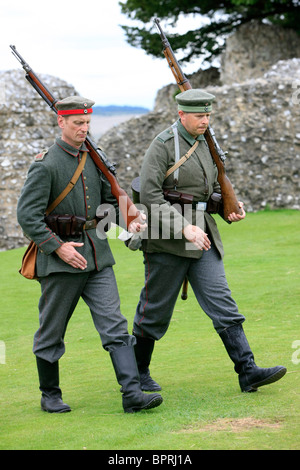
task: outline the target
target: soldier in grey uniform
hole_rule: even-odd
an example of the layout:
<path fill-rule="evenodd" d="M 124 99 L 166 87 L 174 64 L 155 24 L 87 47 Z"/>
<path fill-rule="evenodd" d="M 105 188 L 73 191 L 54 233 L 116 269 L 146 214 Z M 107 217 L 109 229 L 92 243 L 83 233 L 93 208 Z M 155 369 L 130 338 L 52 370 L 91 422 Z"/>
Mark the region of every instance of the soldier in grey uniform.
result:
<path fill-rule="evenodd" d="M 56 225 L 45 221 L 45 211 L 67 186 L 81 160 L 83 153 L 89 151 L 85 144 L 91 117 L 93 101 L 77 96 L 72 96 L 64 99 L 56 104 L 61 135 L 49 149 L 36 156 L 30 168 L 18 202 L 17 211 L 18 220 L 26 236 L 35 242 L 38 247 L 36 267 L 38 279 L 41 287 L 41 296 L 39 302 L 39 328 L 34 337 L 33 351 L 36 356 L 40 387 L 42 393 L 41 404 L 42 409 L 49 412 L 60 413 L 70 411 L 70 407 L 62 401 L 62 394 L 59 385 L 59 360 L 65 351 L 64 337 L 68 323 L 81 296 L 90 309 L 93 320 L 101 339 L 103 348 L 110 353 L 118 382 L 122 385 L 124 412 L 133 412 L 158 406 L 162 401 L 162 397 L 156 393 L 149 395 L 141 391 L 134 351 L 135 337 L 128 334 L 127 321 L 121 313 L 119 295 L 112 266 L 115 262 L 106 237 L 97 235 L 97 208 L 104 203 L 112 204 L 118 213 L 117 201 L 112 197 L 110 185 L 88 154 L 83 171 L 73 188 L 54 210 Z M 132 221 L 129 230 L 134 231 L 144 230 L 144 221 Z M 70 231 L 70 221 L 75 224 Z"/>
<path fill-rule="evenodd" d="M 285 367 L 260 368 L 255 364 L 253 355 L 246 338 L 242 324 L 245 320 L 232 297 L 226 280 L 223 263 L 224 250 L 216 222 L 206 208 L 212 194 L 221 192 L 217 180 L 218 172 L 209 151 L 204 135 L 209 123 L 214 96 L 200 90 L 194 89 L 183 92 L 176 96 L 179 118 L 177 122 L 157 136 L 151 144 L 145 155 L 141 170 L 140 183 L 140 202 L 147 208 L 149 219 L 149 231 L 142 243 L 145 268 L 145 284 L 141 292 L 134 319 L 133 332 L 137 339 L 135 350 L 143 390 L 161 390 L 161 386 L 151 378 L 149 368 L 155 341 L 160 339 L 167 331 L 176 301 L 186 276 L 203 311 L 209 316 L 227 351 L 234 364 L 242 391 L 255 391 L 260 386 L 279 380 L 287 372 Z M 168 170 L 174 166 L 175 161 L 187 153 L 198 140 L 198 145 L 189 158 L 174 172 L 166 177 Z M 169 197 L 175 189 L 181 196 L 179 202 L 191 200 L 191 204 L 185 204 L 183 213 L 182 206 L 173 204 Z M 228 218 L 229 223 L 242 220 L 245 216 L 243 204 L 239 203 L 242 214 L 231 213 Z"/>

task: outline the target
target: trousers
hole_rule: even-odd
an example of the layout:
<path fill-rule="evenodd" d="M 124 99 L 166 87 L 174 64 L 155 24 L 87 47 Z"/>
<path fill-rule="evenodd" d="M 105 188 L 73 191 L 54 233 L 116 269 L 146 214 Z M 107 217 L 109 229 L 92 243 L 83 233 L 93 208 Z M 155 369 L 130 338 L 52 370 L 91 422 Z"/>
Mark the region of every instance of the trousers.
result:
<path fill-rule="evenodd" d="M 128 326 L 126 318 L 121 314 L 119 294 L 114 273 L 112 267 L 107 267 L 102 270 L 76 274 L 63 272 L 50 274 L 49 276 L 39 279 L 41 287 L 41 296 L 39 302 L 39 328 L 34 335 L 33 350 L 35 355 L 52 363 L 58 360 L 65 353 L 65 346 L 64 339 L 68 323 L 80 298 L 84 300 L 90 310 L 95 327 L 100 336 L 103 348 L 110 352 L 121 346 L 134 346 L 135 338 L 128 333 Z"/>
<path fill-rule="evenodd" d="M 147 337 L 158 341 L 167 331 L 184 278 L 187 277 L 194 293 L 201 308 L 210 318 L 217 333 L 231 326 L 245 322 L 245 317 L 239 313 L 237 305 L 232 296 L 226 279 L 223 261 L 213 243 L 208 251 L 203 251 L 201 258 L 197 259 L 188 258 L 166 253 L 144 253 L 145 277 L 145 284 L 141 292 L 134 319 L 133 328 L 135 335 Z"/>

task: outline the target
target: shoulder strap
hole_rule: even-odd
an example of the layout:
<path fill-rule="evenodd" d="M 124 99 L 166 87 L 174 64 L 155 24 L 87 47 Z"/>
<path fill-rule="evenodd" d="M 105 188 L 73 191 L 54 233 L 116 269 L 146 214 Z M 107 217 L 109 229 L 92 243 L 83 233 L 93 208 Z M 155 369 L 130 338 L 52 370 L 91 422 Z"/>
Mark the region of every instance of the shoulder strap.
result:
<path fill-rule="evenodd" d="M 172 126 L 173 131 L 174 135 L 175 156 L 175 165 L 180 159 L 180 150 L 179 141 L 178 130 L 177 126 L 178 124 L 176 121 Z M 176 191 L 176 186 L 178 183 L 179 172 L 179 168 L 178 165 L 174 172 L 174 179 L 175 189 Z"/>
<path fill-rule="evenodd" d="M 164 179 L 165 179 L 184 163 L 190 157 L 197 147 L 199 143 L 199 141 L 196 141 L 194 144 L 186 154 L 179 160 L 167 171 Z"/>
<path fill-rule="evenodd" d="M 87 152 L 84 152 L 75 172 L 67 186 L 62 192 L 52 203 L 47 209 L 46 211 L 46 215 L 47 215 L 52 212 L 57 205 L 62 201 L 73 188 L 75 185 L 83 169 L 87 156 Z"/>

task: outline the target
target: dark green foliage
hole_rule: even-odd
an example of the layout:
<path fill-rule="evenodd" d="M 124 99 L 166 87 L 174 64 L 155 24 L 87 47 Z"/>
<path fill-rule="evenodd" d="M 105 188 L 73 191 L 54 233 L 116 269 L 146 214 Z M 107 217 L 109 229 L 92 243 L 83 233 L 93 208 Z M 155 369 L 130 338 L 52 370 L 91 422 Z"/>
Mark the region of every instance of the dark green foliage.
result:
<path fill-rule="evenodd" d="M 197 57 L 209 63 L 221 53 L 224 47 L 226 37 L 239 26 L 254 19 L 279 25 L 296 30 L 300 35 L 300 0 L 227 0 L 223 1 L 197 0 L 165 0 L 161 1 L 153 0 L 129 0 L 120 3 L 122 12 L 130 18 L 142 22 L 141 26 L 122 26 L 126 33 L 129 44 L 144 49 L 146 53 L 156 57 L 162 57 L 162 47 L 160 39 L 153 24 L 153 19 L 157 17 L 161 20 L 166 20 L 168 25 L 175 29 L 179 18 L 191 15 L 195 17 L 199 16 L 199 28 L 192 30 L 187 30 L 184 34 L 170 33 L 168 27 L 168 38 L 174 51 L 180 51 L 183 56 L 180 62 L 189 62 Z M 203 17 L 210 20 L 208 24 L 203 24 Z"/>

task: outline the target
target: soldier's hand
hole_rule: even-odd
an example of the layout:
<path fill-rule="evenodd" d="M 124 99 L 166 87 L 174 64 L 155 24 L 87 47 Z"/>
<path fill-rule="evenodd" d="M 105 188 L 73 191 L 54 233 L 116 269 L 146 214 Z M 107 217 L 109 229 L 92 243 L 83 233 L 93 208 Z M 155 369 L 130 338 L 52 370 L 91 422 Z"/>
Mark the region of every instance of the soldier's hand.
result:
<path fill-rule="evenodd" d="M 207 235 L 202 229 L 197 226 L 196 226 L 189 224 L 183 229 L 183 233 L 186 239 L 195 245 L 199 250 L 203 250 L 207 251 L 211 248 L 211 243 Z"/>
<path fill-rule="evenodd" d="M 138 211 L 138 217 L 131 222 L 128 228 L 128 232 L 133 233 L 143 232 L 147 228 L 146 219 L 146 215 L 142 212 L 144 211 Z"/>
<path fill-rule="evenodd" d="M 65 262 L 75 268 L 83 270 L 87 268 L 87 262 L 85 258 L 74 248 L 76 247 L 83 246 L 83 243 L 71 242 L 67 242 L 62 245 L 62 246 L 55 250 L 56 254 Z"/>
<path fill-rule="evenodd" d="M 240 214 L 233 213 L 229 214 L 228 219 L 230 222 L 236 222 L 244 219 L 246 215 L 246 214 L 243 207 L 243 202 L 240 202 L 239 200 L 238 204 L 241 210 L 241 214 Z"/>

